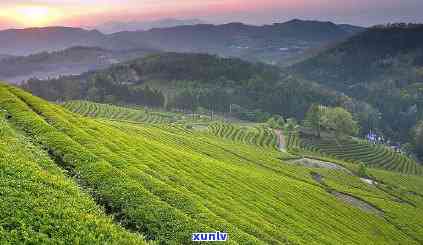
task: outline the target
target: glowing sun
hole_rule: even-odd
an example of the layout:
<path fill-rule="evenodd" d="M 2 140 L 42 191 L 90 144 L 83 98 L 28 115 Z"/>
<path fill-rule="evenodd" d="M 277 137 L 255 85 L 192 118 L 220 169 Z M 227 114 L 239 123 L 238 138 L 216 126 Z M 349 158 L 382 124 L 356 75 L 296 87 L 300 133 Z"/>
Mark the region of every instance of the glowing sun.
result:
<path fill-rule="evenodd" d="M 36 27 L 45 26 L 51 24 L 62 16 L 57 10 L 42 6 L 20 6 L 8 11 L 2 13 L 11 19 L 12 19 L 20 23 L 25 26 L 32 27 Z"/>

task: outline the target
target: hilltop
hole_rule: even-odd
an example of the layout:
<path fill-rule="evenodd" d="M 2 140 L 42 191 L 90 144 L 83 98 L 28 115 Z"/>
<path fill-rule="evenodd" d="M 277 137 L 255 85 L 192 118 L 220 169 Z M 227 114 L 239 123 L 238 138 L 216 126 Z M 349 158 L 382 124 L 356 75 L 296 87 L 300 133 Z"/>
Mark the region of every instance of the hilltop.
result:
<path fill-rule="evenodd" d="M 293 66 L 291 70 L 301 77 L 315 81 L 344 93 L 354 98 L 371 104 L 380 112 L 380 116 L 377 128 L 393 139 L 405 142 L 412 142 L 411 131 L 418 121 L 423 119 L 422 107 L 423 63 L 423 25 L 411 24 L 394 24 L 386 26 L 376 26 L 354 36 L 330 49 L 322 52 L 316 56 Z"/>
<path fill-rule="evenodd" d="M 422 58 L 423 25 L 412 25 L 408 26 L 399 24 L 390 26 L 376 26 L 358 34 L 328 50 L 324 51 L 315 57 L 302 62 L 294 66 L 295 70 L 314 80 L 330 84 L 341 89 L 351 86 L 358 85 L 388 78 L 406 79 L 407 74 L 423 65 Z M 415 74 L 408 74 L 410 78 L 416 75 Z"/>
<path fill-rule="evenodd" d="M 189 243 L 193 232 L 223 231 L 229 234 L 229 243 L 279 244 L 292 243 L 337 244 L 341 243 L 362 244 L 374 243 L 393 244 L 421 244 L 423 233 L 421 223 L 423 211 L 422 180 L 420 176 L 412 176 L 379 170 L 369 169 L 369 173 L 378 185 L 368 184 L 355 175 L 357 168 L 346 162 L 337 162 L 349 171 L 299 166 L 288 163 L 289 155 L 274 148 L 264 148 L 224 139 L 176 125 L 144 123 L 83 117 L 72 113 L 60 106 L 43 100 L 12 86 L 0 85 L 0 165 L 3 182 L 0 190 L 3 200 L 1 218 L 0 241 L 13 243 L 22 242 L 42 243 L 47 241 L 77 243 L 143 244 L 146 240 L 164 244 Z"/>
<path fill-rule="evenodd" d="M 180 19 L 167 18 L 151 21 L 140 21 L 120 22 L 118 21 L 108 22 L 95 27 L 92 29 L 97 29 L 103 33 L 108 34 L 120 32 L 125 31 L 136 31 L 149 30 L 155 28 L 167 28 L 171 27 L 180 26 L 193 25 L 204 24 L 205 22 L 199 19 Z"/>

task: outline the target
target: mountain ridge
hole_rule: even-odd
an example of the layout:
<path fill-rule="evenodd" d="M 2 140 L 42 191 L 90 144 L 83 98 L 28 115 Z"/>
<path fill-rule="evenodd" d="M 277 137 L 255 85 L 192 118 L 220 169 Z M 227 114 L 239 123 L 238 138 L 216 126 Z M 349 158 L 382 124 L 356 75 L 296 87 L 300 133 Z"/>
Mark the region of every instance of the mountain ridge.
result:
<path fill-rule="evenodd" d="M 18 84 L 31 78 L 47 79 L 67 75 L 76 75 L 93 70 L 97 70 L 104 69 L 114 64 L 145 56 L 145 55 L 159 52 L 155 50 L 137 49 L 120 51 L 116 51 L 98 47 L 92 47 L 76 46 L 59 51 L 44 52 L 32 54 L 27 56 L 8 56 L 0 57 L 0 79 L 5 80 L 9 82 Z"/>
<path fill-rule="evenodd" d="M 345 30 L 345 28 L 329 22 L 293 20 L 289 22 L 258 26 L 248 25 L 241 23 L 231 23 L 219 25 L 205 24 L 180 26 L 165 28 L 157 28 L 146 31 L 125 31 L 107 35 L 95 30 L 85 30 L 80 28 L 62 27 L 33 28 L 25 29 L 13 29 L 0 31 L 0 41 L 5 44 L 0 47 L 0 53 L 20 56 L 43 51 L 55 51 L 75 46 L 94 46 L 114 50 L 143 49 L 154 49 L 175 52 L 203 52 L 230 57 L 236 57 L 251 61 L 258 61 L 277 64 L 284 64 L 290 60 L 303 54 L 308 50 L 322 47 L 331 43 L 340 41 L 354 34 L 355 32 Z"/>
<path fill-rule="evenodd" d="M 164 18 L 166 19 L 161 19 L 153 21 L 139 21 L 121 22 L 117 21 L 113 22 L 108 22 L 89 29 L 95 29 L 101 32 L 106 34 L 110 34 L 125 31 L 138 31 L 145 30 L 143 31 L 149 30 L 155 28 L 165 28 L 177 26 L 190 25 L 202 24 L 206 22 L 199 19 L 184 19 Z"/>

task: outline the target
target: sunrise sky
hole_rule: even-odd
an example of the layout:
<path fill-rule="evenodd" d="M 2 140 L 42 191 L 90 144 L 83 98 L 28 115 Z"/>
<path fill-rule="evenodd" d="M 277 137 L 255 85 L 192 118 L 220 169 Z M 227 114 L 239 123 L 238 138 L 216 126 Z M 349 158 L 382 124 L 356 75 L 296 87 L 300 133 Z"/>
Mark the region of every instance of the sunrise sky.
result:
<path fill-rule="evenodd" d="M 45 26 L 56 26 L 60 25 L 88 27 L 111 21 L 146 21 L 164 18 L 198 18 L 211 23 L 221 23 L 237 21 L 253 24 L 261 24 L 285 21 L 294 18 L 324 20 L 361 25 L 365 26 L 389 22 L 423 22 L 423 16 L 421 12 L 423 5 L 423 0 L 278 0 L 34 0 L 30 1 L 16 0 L 0 0 L 0 29 L 20 27 Z"/>

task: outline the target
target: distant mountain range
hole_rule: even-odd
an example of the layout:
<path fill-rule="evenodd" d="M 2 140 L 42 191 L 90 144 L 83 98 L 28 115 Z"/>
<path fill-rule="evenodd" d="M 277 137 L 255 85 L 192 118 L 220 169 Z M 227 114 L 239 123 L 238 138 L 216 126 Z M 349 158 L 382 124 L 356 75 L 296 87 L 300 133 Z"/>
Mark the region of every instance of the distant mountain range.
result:
<path fill-rule="evenodd" d="M 44 28 L 13 29 L 0 31 L 0 53 L 19 56 L 20 55 L 27 55 L 39 52 L 60 50 L 74 46 L 97 46 L 105 41 L 105 35 L 97 31 L 88 31 L 80 28 L 60 27 L 48 27 Z"/>
<path fill-rule="evenodd" d="M 28 56 L 0 56 L 0 80 L 2 80 L 14 83 L 19 83 L 35 77 L 42 79 L 54 78 L 65 75 L 77 75 L 92 70 L 104 69 L 114 64 L 145 56 L 154 51 L 140 49 L 136 50 L 120 51 L 115 51 L 94 47 L 73 47 L 62 51 L 36 53 Z"/>
<path fill-rule="evenodd" d="M 252 61 L 260 61 L 273 64 L 286 64 L 291 60 L 300 57 L 311 49 L 318 49 L 325 46 L 345 39 L 364 29 L 347 25 L 339 25 L 329 22 L 294 20 L 287 22 L 261 26 L 246 25 L 241 23 L 232 23 L 221 25 L 212 25 L 208 24 L 190 25 L 148 30 L 149 31 L 128 31 L 111 34 L 104 34 L 95 30 L 90 31 L 78 28 L 57 27 L 22 29 L 15 29 L 0 31 L 0 54 L 23 55 L 45 51 L 56 51 L 75 46 L 87 46 L 104 48 L 110 50 L 152 49 L 177 52 L 198 52 L 215 54 L 227 57 L 237 57 Z"/>
<path fill-rule="evenodd" d="M 197 19 L 173 19 L 169 18 L 167 19 L 163 19 L 154 21 L 144 22 L 137 21 L 127 22 L 111 22 L 105 23 L 93 28 L 107 34 L 125 31 L 136 31 L 149 30 L 155 28 L 166 28 L 180 26 L 190 25 L 205 24 L 205 22 L 201 20 Z"/>
<path fill-rule="evenodd" d="M 232 23 L 221 25 L 212 25 L 208 24 L 158 29 L 153 29 L 149 31 L 137 32 L 123 32 L 110 35 L 113 40 L 126 41 L 130 40 L 139 44 L 142 43 L 147 46 L 166 51 L 181 52 L 196 52 L 216 54 L 227 57 L 237 57 L 251 61 L 259 61 L 272 64 L 285 64 L 291 59 L 299 57 L 309 50 L 323 47 L 329 44 L 343 40 L 364 29 L 363 28 L 345 25 L 337 25 L 331 22 L 305 21 L 296 19 L 288 22 L 270 25 L 258 26 L 246 25 L 242 23 Z"/>

